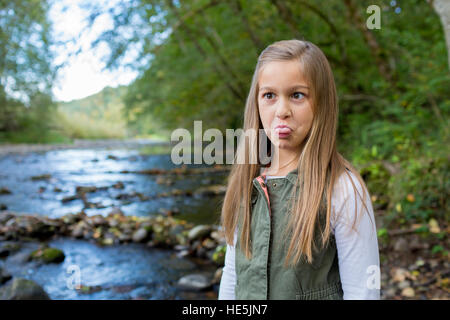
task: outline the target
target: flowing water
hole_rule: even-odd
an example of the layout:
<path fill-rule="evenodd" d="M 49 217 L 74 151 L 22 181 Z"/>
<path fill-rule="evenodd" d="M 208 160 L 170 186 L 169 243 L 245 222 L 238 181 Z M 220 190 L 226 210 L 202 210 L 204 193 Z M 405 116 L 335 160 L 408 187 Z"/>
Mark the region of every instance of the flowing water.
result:
<path fill-rule="evenodd" d="M 6 188 L 12 193 L 0 195 L 0 205 L 11 211 L 58 217 L 83 210 L 89 215 L 99 214 L 106 215 L 115 207 L 119 207 L 125 215 L 148 216 L 157 214 L 164 210 L 179 210 L 178 217 L 197 224 L 218 224 L 222 197 L 177 196 L 153 198 L 158 194 L 176 189 L 194 191 L 198 188 L 225 182 L 225 173 L 201 175 L 196 174 L 171 177 L 172 184 L 157 183 L 158 176 L 139 173 L 137 171 L 151 169 L 170 169 L 178 167 L 171 162 L 170 146 L 141 143 L 108 146 L 86 144 L 82 147 L 0 153 L 0 188 Z M 215 298 L 214 292 L 197 294 L 180 291 L 175 286 L 177 280 L 186 273 L 213 272 L 216 268 L 185 258 L 177 258 L 173 252 L 146 247 L 144 244 L 131 244 L 108 247 L 101 247 L 87 241 L 68 239 L 51 240 L 50 245 L 62 249 L 67 257 L 61 264 L 38 265 L 25 261 L 23 257 L 38 244 L 25 243 L 23 249 L 16 255 L 0 260 L 0 265 L 13 275 L 32 279 L 42 285 L 52 299 L 158 299 Z M 81 284 L 91 286 L 98 286 L 98 291 L 83 294 L 68 288 L 67 281 L 69 276 L 67 267 L 76 264 L 81 270 Z M 87 193 L 87 199 L 94 207 L 86 207 L 81 199 L 62 201 L 76 194 L 76 188 L 82 186 L 96 186 L 96 192 Z M 188 167 L 201 167 L 206 165 L 188 165 Z M 120 182 L 121 188 L 113 187 Z"/>

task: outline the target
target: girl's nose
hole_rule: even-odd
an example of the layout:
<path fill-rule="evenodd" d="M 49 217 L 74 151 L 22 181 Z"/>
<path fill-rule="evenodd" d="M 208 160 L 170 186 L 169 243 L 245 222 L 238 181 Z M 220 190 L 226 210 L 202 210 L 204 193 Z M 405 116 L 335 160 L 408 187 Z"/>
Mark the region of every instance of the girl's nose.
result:
<path fill-rule="evenodd" d="M 279 104 L 276 110 L 276 116 L 279 118 L 283 119 L 289 116 L 290 116 L 291 112 L 290 105 L 289 107 L 289 102 L 285 99 L 280 99 L 279 102 Z"/>

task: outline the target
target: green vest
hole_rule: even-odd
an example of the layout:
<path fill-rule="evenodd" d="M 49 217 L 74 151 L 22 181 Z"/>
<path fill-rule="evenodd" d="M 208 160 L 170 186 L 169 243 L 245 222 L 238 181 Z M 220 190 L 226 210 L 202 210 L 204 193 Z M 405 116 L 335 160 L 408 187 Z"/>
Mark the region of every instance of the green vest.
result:
<path fill-rule="evenodd" d="M 319 225 L 324 229 L 325 223 L 325 210 L 319 210 L 319 217 L 315 232 L 315 241 L 317 249 L 313 251 L 313 261 L 310 265 L 303 255 L 295 267 L 284 267 L 283 265 L 290 239 L 286 243 L 282 243 L 282 234 L 287 222 L 287 204 L 293 193 L 294 184 L 297 177 L 297 168 L 289 173 L 286 177 L 269 179 L 265 185 L 262 175 L 253 179 L 252 201 L 251 208 L 252 212 L 251 227 L 252 259 L 247 259 L 240 247 L 239 237 L 240 231 L 236 242 L 235 259 L 236 280 L 235 295 L 236 299 L 256 300 L 277 299 L 309 300 L 314 299 L 326 300 L 337 299 L 343 300 L 343 293 L 340 279 L 337 253 L 335 239 L 332 233 L 326 246 L 322 247 L 320 238 Z"/>

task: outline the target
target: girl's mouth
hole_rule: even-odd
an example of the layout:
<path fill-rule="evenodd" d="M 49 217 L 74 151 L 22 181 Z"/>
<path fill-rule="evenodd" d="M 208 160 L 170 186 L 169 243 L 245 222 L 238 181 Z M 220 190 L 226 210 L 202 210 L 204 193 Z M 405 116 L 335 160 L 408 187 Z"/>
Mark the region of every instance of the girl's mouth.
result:
<path fill-rule="evenodd" d="M 288 127 L 277 127 L 275 130 L 275 131 L 278 135 L 279 138 L 286 138 L 290 136 L 293 130 Z"/>

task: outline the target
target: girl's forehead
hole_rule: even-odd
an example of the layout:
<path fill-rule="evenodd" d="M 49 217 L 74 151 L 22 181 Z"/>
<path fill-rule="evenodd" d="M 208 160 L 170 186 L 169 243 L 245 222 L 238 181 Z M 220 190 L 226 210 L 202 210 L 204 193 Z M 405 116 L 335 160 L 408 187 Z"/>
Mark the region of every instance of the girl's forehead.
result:
<path fill-rule="evenodd" d="M 307 80 L 303 72 L 302 66 L 300 62 L 293 60 L 287 61 L 272 61 L 265 64 L 260 70 L 258 77 L 258 83 L 260 90 L 266 87 L 270 88 L 285 87 L 290 87 L 298 85 L 307 86 Z"/>

